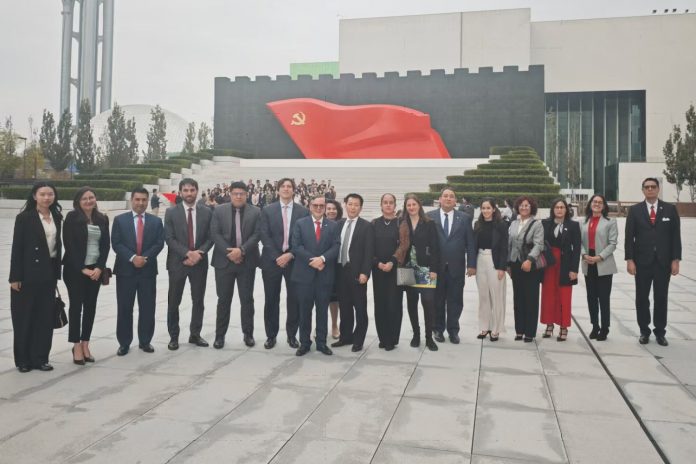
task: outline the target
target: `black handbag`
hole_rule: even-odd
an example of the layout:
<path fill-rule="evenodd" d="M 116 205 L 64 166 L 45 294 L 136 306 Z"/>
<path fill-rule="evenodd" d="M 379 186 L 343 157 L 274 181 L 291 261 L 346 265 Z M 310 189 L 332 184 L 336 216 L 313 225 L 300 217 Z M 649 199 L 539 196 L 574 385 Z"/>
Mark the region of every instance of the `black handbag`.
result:
<path fill-rule="evenodd" d="M 540 270 L 552 266 L 556 264 L 556 260 L 551 249 L 551 247 L 548 241 L 544 239 L 544 247 L 542 251 L 536 259 L 530 259 L 535 269 Z M 529 232 L 536 220 L 532 220 L 525 231 L 523 238 L 523 245 L 528 259 L 528 254 L 535 245 L 528 246 L 526 239 Z"/>
<path fill-rule="evenodd" d="M 101 277 L 101 283 L 104 287 L 105 286 L 109 285 L 111 277 L 112 277 L 113 273 L 111 269 L 107 267 L 105 267 L 102 272 Z"/>
<path fill-rule="evenodd" d="M 56 293 L 54 305 L 54 315 L 55 313 L 54 322 L 54 329 L 64 328 L 68 323 L 67 315 L 65 309 L 65 304 L 62 299 L 59 291 L 56 286 Z"/>

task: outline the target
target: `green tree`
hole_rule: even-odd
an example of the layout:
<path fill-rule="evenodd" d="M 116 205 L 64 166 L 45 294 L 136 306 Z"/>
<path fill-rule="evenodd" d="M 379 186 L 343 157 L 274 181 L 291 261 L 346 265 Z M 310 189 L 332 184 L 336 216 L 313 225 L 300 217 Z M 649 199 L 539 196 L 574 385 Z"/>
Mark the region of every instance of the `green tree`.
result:
<path fill-rule="evenodd" d="M 150 161 L 162 159 L 166 158 L 166 143 L 167 145 L 166 133 L 167 125 L 164 113 L 160 106 L 157 104 L 151 112 L 151 123 L 147 135 L 147 152 L 144 152 L 145 161 Z"/>
<path fill-rule="evenodd" d="M 50 158 L 44 154 L 45 158 L 51 163 L 51 167 L 56 171 L 63 171 L 68 167 L 72 159 L 72 135 L 73 131 L 72 126 L 72 116 L 69 110 L 67 108 L 62 114 L 57 129 L 57 143 L 55 146 L 55 151 L 51 158 Z"/>
<path fill-rule="evenodd" d="M 189 123 L 186 131 L 184 143 L 181 152 L 182 154 L 191 153 L 195 153 L 195 141 L 196 135 L 195 122 Z"/>
<path fill-rule="evenodd" d="M 83 99 L 80 105 L 77 124 L 75 146 L 75 159 L 78 170 L 83 171 L 93 171 L 96 167 L 97 162 L 96 157 L 96 148 L 94 142 L 92 127 L 90 123 L 91 117 L 91 107 L 88 99 Z"/>
<path fill-rule="evenodd" d="M 13 129 L 13 125 L 11 117 L 7 117 L 5 121 L 4 131 L 2 132 L 0 142 L 0 177 L 6 178 L 9 177 L 13 177 L 15 169 L 20 165 L 21 161 L 18 157 L 15 156 L 16 150 L 16 136 Z"/>
<path fill-rule="evenodd" d="M 209 126 L 204 122 L 202 122 L 199 128 L 198 133 L 198 140 L 199 150 L 205 150 L 211 148 L 211 138 L 212 132 Z"/>
<path fill-rule="evenodd" d="M 50 160 L 55 158 L 56 148 L 56 128 L 53 114 L 49 111 L 44 109 L 42 119 L 42 125 L 39 137 L 39 144 L 44 158 Z"/>
<path fill-rule="evenodd" d="M 137 163 L 138 159 L 138 143 L 136 133 L 136 129 L 135 118 L 132 118 L 126 122 L 126 129 L 125 136 L 127 144 L 127 156 L 129 163 L 133 164 Z"/>
<path fill-rule="evenodd" d="M 674 126 L 664 147 L 663 152 L 665 159 L 666 168 L 663 172 L 668 182 L 674 184 L 677 190 L 677 202 L 684 184 L 688 186 L 691 202 L 696 201 L 696 112 L 692 103 L 685 114 L 687 123 L 683 136 L 679 125 Z"/>
<path fill-rule="evenodd" d="M 696 201 L 696 111 L 693 104 L 691 104 L 685 115 L 687 123 L 684 138 L 683 149 L 684 151 L 682 160 L 684 168 L 686 172 L 686 180 L 689 187 L 690 198 L 692 202 Z"/>
<path fill-rule="evenodd" d="M 124 113 L 118 103 L 114 103 L 111 114 L 107 121 L 107 128 L 103 140 L 105 149 L 104 160 L 105 164 L 110 167 L 122 167 L 130 164 L 130 159 L 128 149 L 128 143 L 126 139 L 126 125 Z"/>

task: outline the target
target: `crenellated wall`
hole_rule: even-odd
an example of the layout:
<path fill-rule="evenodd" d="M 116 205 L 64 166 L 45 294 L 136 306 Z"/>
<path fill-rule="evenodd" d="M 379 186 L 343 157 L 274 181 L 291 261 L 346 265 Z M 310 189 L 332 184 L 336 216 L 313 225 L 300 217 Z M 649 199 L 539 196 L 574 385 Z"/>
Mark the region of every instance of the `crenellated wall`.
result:
<path fill-rule="evenodd" d="M 359 78 L 352 74 L 342 74 L 336 80 L 330 75 L 321 75 L 317 80 L 305 75 L 293 80 L 288 76 L 258 76 L 252 81 L 249 77 L 239 76 L 232 80 L 226 77 L 215 78 L 214 148 L 233 149 L 252 154 L 259 158 L 302 158 L 300 152 L 265 105 L 269 101 L 303 97 L 320 99 L 341 105 L 390 104 L 413 108 L 429 114 L 433 128 L 439 132 L 452 157 L 461 158 L 479 158 L 487 155 L 490 147 L 497 145 L 529 145 L 539 152 L 543 151 L 544 129 L 544 66 L 529 66 L 528 71 L 519 71 L 517 66 L 508 66 L 501 72 L 494 72 L 492 67 L 481 67 L 474 73 L 465 68 L 455 70 L 451 75 L 438 68 L 425 75 L 418 71 L 409 71 L 404 75 L 394 72 L 386 72 L 382 78 L 375 73 L 363 73 Z"/>

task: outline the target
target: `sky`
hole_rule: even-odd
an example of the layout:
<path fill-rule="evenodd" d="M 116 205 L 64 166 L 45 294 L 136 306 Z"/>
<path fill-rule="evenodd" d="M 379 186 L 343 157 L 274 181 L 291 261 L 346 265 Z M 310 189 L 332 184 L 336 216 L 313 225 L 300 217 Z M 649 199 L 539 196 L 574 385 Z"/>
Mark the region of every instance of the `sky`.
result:
<path fill-rule="evenodd" d="M 665 8 L 696 11 L 696 0 L 375 0 L 115 0 L 113 83 L 112 100 L 121 104 L 159 104 L 189 121 L 212 123 L 214 100 L 214 78 L 218 76 L 245 76 L 289 74 L 289 64 L 295 62 L 338 61 L 339 23 L 340 19 L 518 8 L 530 8 L 532 21 L 563 20 L 605 17 L 651 15 L 654 8 L 662 15 Z M 28 117 L 33 117 L 35 130 L 39 128 L 43 109 L 59 113 L 62 18 L 62 0 L 0 0 L 0 118 L 12 117 L 15 130 L 24 135 L 29 135 Z"/>

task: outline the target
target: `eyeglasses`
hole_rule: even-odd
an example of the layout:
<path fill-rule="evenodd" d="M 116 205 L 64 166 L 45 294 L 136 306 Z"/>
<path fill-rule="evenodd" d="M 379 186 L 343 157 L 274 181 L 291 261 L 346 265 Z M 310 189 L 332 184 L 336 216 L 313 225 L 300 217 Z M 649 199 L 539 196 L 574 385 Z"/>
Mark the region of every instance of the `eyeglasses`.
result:
<path fill-rule="evenodd" d="M 232 191 L 231 196 L 240 197 L 242 197 L 246 195 L 248 193 L 244 192 L 233 192 Z"/>
<path fill-rule="evenodd" d="M 326 206 L 323 204 L 312 204 L 309 206 L 313 207 L 318 208 L 323 208 Z"/>
<path fill-rule="evenodd" d="M 594 200 L 596 201 L 592 201 L 591 204 L 596 205 L 603 205 L 604 203 L 603 201 L 599 200 Z"/>
<path fill-rule="evenodd" d="M 654 184 L 643 185 L 643 189 L 647 190 L 651 190 L 659 188 L 658 187 L 658 186 Z"/>

